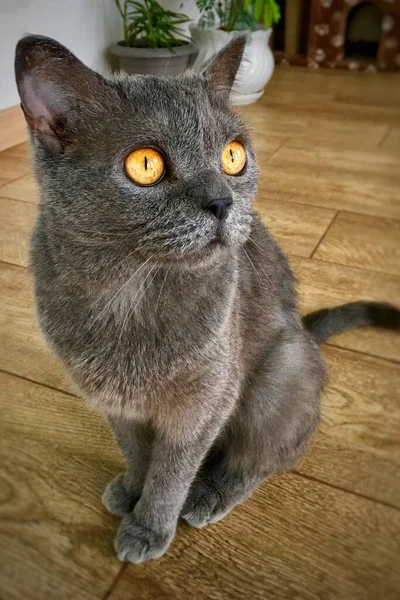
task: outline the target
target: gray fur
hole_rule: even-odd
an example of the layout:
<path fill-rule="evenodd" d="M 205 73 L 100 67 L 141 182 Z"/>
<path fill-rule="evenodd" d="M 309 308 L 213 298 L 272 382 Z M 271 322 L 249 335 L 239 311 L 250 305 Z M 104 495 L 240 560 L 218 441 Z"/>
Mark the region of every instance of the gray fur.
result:
<path fill-rule="evenodd" d="M 249 496 L 262 480 L 296 463 L 319 420 L 319 399 L 326 371 L 317 346 L 303 326 L 297 312 L 294 279 L 285 256 L 251 208 L 257 188 L 257 165 L 248 130 L 226 101 L 241 56 L 244 42 L 240 37 L 216 58 L 202 75 L 187 73 L 175 79 L 115 76 L 106 80 L 89 70 L 64 48 L 48 38 L 28 37 L 17 46 L 16 72 L 22 103 L 32 135 L 36 171 L 41 190 L 40 212 L 32 239 L 31 258 L 39 323 L 48 341 L 89 404 L 106 415 L 127 461 L 127 469 L 106 488 L 102 501 L 110 511 L 122 517 L 115 544 L 119 559 L 137 563 L 163 555 L 171 541 L 180 515 L 196 528 L 216 521 Z M 147 188 L 138 187 L 124 174 L 124 157 L 136 147 L 150 145 L 163 150 L 169 172 L 160 184 Z M 242 175 L 231 178 L 220 171 L 220 154 L 226 143 L 239 138 L 247 149 L 247 167 Z M 228 196 L 234 201 L 225 220 L 219 222 L 201 206 L 204 200 Z M 213 242 L 219 226 L 219 242 Z"/>

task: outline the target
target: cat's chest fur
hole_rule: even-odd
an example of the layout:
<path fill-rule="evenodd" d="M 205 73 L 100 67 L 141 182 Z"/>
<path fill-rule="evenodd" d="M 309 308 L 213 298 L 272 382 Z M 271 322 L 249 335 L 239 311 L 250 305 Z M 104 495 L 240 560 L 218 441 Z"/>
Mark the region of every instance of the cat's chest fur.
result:
<path fill-rule="evenodd" d="M 220 372 L 227 372 L 226 364 L 235 362 L 239 340 L 231 326 L 235 303 L 230 266 L 205 277 L 189 274 L 174 274 L 173 270 L 157 265 L 142 269 L 135 275 L 128 275 L 124 282 L 113 283 L 91 294 L 79 294 L 73 285 L 73 278 L 64 279 L 62 284 L 50 276 L 44 285 L 41 277 L 36 290 L 39 321 L 47 339 L 90 404 L 105 413 L 147 418 L 153 408 L 155 412 L 159 403 L 168 404 L 185 403 L 185 389 L 194 381 L 211 376 L 221 381 Z"/>

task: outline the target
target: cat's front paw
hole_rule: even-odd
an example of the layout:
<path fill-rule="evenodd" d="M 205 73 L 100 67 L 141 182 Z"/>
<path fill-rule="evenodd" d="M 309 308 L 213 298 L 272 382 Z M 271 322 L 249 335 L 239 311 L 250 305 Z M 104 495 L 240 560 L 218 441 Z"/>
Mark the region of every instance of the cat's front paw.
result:
<path fill-rule="evenodd" d="M 130 562 L 136 564 L 161 557 L 165 552 L 170 544 L 174 536 L 174 531 L 167 533 L 161 533 L 147 528 L 141 525 L 135 515 L 132 514 L 124 517 L 118 530 L 114 545 L 119 560 L 125 562 Z"/>
<path fill-rule="evenodd" d="M 111 514 L 122 517 L 131 513 L 134 509 L 135 505 L 139 498 L 139 496 L 127 489 L 124 482 L 124 473 L 119 473 L 106 487 L 102 497 L 102 502 L 105 507 Z"/>
<path fill-rule="evenodd" d="M 201 528 L 205 526 L 216 522 L 222 519 L 229 511 L 223 505 L 223 494 L 212 481 L 205 477 L 198 477 L 193 483 L 186 500 L 180 516 L 190 525 L 197 528 Z"/>

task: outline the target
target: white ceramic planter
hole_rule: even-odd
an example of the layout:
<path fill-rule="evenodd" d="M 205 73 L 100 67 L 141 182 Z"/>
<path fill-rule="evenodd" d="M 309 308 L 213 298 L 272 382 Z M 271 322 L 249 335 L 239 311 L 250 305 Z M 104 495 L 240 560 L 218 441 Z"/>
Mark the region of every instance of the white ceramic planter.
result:
<path fill-rule="evenodd" d="M 231 92 L 231 100 L 233 104 L 238 105 L 249 104 L 256 101 L 263 95 L 265 86 L 273 74 L 274 66 L 274 58 L 269 45 L 269 41 L 272 31 L 271 27 L 267 30 L 263 29 L 248 33 L 248 39 L 242 61 Z M 208 60 L 228 43 L 238 32 L 227 32 L 216 29 L 201 29 L 192 25 L 191 29 L 192 41 L 198 50 L 198 54 L 192 68 L 199 71 Z"/>

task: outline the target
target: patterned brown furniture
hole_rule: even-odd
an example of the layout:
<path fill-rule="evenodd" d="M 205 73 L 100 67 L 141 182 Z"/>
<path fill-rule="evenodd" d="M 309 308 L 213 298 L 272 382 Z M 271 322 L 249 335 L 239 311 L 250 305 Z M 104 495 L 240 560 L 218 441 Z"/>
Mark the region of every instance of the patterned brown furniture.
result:
<path fill-rule="evenodd" d="M 360 59 L 345 58 L 345 37 L 347 20 L 350 12 L 355 6 L 364 3 L 364 0 L 313 0 L 312 5 L 307 62 L 310 67 L 316 68 L 320 66 L 333 68 L 340 67 L 356 70 L 366 70 L 372 72 L 379 70 L 387 70 L 396 71 L 400 70 L 400 0 L 369 0 L 370 3 L 375 5 L 382 10 L 383 16 L 381 34 L 376 58 L 366 59 Z"/>

